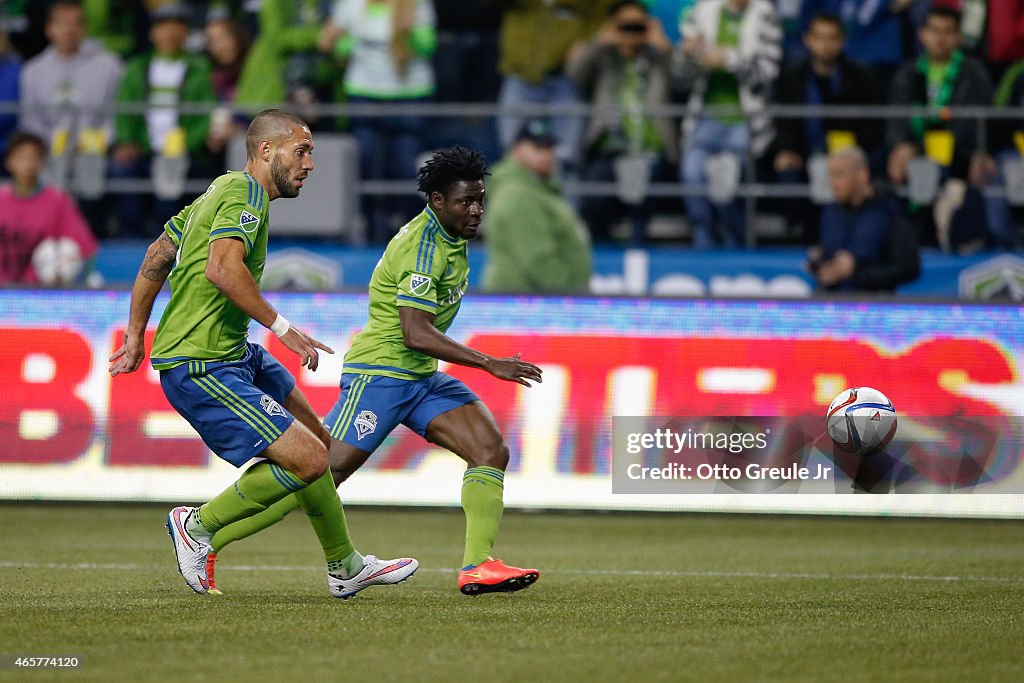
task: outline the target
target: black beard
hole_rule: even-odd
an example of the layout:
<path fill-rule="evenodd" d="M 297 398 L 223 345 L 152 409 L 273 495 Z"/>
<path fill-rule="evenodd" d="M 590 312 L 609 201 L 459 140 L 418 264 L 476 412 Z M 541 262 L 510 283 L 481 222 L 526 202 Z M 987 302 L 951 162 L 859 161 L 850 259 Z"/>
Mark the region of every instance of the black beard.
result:
<path fill-rule="evenodd" d="M 271 174 L 271 178 L 277 190 L 279 196 L 285 198 L 293 198 L 298 196 L 299 192 L 299 188 L 295 187 L 292 183 L 287 170 L 281 162 L 275 157 L 271 164 L 270 170 Z"/>

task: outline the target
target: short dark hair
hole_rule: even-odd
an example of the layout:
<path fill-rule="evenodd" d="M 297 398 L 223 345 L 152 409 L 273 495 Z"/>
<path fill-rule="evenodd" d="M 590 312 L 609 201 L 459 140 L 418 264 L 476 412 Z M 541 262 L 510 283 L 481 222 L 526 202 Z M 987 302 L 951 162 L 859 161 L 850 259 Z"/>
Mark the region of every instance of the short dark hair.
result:
<path fill-rule="evenodd" d="M 275 139 L 287 133 L 286 127 L 297 125 L 308 129 L 308 126 L 302 119 L 288 111 L 274 108 L 265 110 L 257 114 L 248 127 L 246 138 L 246 146 L 247 158 L 254 159 L 258 151 L 260 141 L 266 139 Z"/>
<path fill-rule="evenodd" d="M 606 15 L 609 17 L 616 15 L 619 11 L 627 7 L 636 7 L 643 10 L 645 14 L 650 14 L 650 8 L 641 0 L 617 0 L 611 4 Z"/>
<path fill-rule="evenodd" d="M 952 20 L 959 31 L 961 27 L 962 13 L 954 7 L 945 5 L 933 5 L 927 11 L 925 15 L 924 24 L 932 17 L 946 18 Z"/>
<path fill-rule="evenodd" d="M 84 12 L 81 0 L 54 0 L 47 10 L 46 21 L 48 24 L 59 9 L 76 9 Z"/>
<path fill-rule="evenodd" d="M 8 139 L 7 148 L 5 154 L 5 159 L 9 158 L 16 148 L 25 145 L 32 145 L 36 147 L 42 156 L 46 156 L 48 152 L 48 148 L 46 143 L 39 135 L 25 131 L 15 131 Z"/>
<path fill-rule="evenodd" d="M 818 12 L 813 15 L 808 23 L 807 28 L 808 32 L 814 23 L 824 23 L 831 24 L 839 31 L 841 35 L 845 37 L 845 27 L 841 18 L 836 14 L 829 12 Z"/>
<path fill-rule="evenodd" d="M 435 152 L 418 171 L 417 178 L 418 188 L 428 199 L 434 191 L 446 195 L 454 184 L 460 181 L 482 181 L 488 173 L 486 160 L 482 152 L 457 145 L 453 147 Z"/>

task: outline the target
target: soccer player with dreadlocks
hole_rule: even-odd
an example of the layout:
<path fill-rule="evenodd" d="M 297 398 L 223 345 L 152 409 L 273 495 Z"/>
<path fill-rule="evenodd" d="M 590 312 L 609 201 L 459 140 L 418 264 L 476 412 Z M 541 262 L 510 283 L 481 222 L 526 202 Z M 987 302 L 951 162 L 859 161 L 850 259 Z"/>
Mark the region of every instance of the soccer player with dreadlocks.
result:
<path fill-rule="evenodd" d="M 339 399 L 324 421 L 332 438 L 329 459 L 335 483 L 340 484 L 361 466 L 400 423 L 466 460 L 461 499 L 467 521 L 465 550 L 458 582 L 462 594 L 515 591 L 528 587 L 540 577 L 537 570 L 512 567 L 490 557 L 503 513 L 503 480 L 510 453 L 490 411 L 463 382 L 437 370 L 438 360 L 483 370 L 500 379 L 528 386 L 541 380 L 541 369 L 516 357 L 495 358 L 458 343 L 445 334 L 457 314 L 468 283 L 467 243 L 478 233 L 484 209 L 486 163 L 481 153 L 458 146 L 435 153 L 418 172 L 418 188 L 426 197 L 428 206 L 393 237 L 374 271 L 369 286 L 369 320 L 345 356 Z M 295 505 L 286 499 L 266 511 L 223 529 L 211 540 L 215 551 L 277 521 Z"/>

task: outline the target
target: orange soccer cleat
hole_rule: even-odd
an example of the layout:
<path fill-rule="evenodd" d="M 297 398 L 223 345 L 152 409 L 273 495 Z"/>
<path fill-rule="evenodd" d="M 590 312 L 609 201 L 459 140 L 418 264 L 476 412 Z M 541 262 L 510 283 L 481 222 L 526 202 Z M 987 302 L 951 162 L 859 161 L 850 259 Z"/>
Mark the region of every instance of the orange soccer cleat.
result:
<path fill-rule="evenodd" d="M 540 577 L 537 569 L 526 569 L 508 566 L 500 560 L 488 558 L 488 560 L 476 566 L 461 570 L 459 574 L 459 588 L 462 593 L 468 595 L 475 595 L 494 592 L 511 592 L 525 589 L 534 583 Z"/>
<path fill-rule="evenodd" d="M 206 565 L 208 584 L 208 594 L 216 595 L 220 595 L 223 593 L 217 588 L 214 576 L 216 562 L 218 558 L 216 553 L 211 551 L 207 556 Z"/>

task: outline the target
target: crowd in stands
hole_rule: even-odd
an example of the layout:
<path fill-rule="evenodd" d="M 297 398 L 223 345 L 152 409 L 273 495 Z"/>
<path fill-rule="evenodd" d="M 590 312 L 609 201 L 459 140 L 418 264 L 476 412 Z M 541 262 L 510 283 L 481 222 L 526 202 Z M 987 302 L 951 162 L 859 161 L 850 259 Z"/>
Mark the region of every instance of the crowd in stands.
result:
<path fill-rule="evenodd" d="M 457 143 L 482 149 L 492 162 L 508 157 L 489 199 L 499 208 L 501 185 L 521 194 L 530 176 L 537 192 L 562 198 L 528 204 L 522 211 L 574 212 L 591 242 L 645 243 L 652 215 L 686 216 L 688 243 L 697 249 L 749 245 L 751 205 L 737 188 L 744 182 L 811 188 L 808 197 L 759 198 L 756 208 L 785 216 L 791 238 L 809 246 L 809 266 L 823 288 L 891 289 L 917 274 L 917 243 L 956 252 L 1020 248 L 1024 186 L 1024 123 L 1020 119 L 951 115 L 950 107 L 1024 107 L 1024 0 L 217 0 L 213 2 L 150 0 L 28 0 L 0 5 L 0 154 L 9 159 L 11 141 L 48 152 L 45 190 L 73 196 L 96 238 L 148 237 L 187 200 L 186 180 L 211 178 L 224 170 L 227 149 L 259 108 L 279 104 L 305 117 L 315 132 L 348 132 L 358 143 L 362 179 L 411 181 L 424 151 Z M 370 241 L 382 244 L 416 209 L 413 197 L 365 195 L 361 208 Z M 409 114 L 417 104 L 436 102 L 500 104 L 500 116 L 429 117 Z M 14 233 L 12 202 L 24 201 L 25 187 L 0 193 L 0 235 Z M 390 115 L 325 115 L 316 105 L 381 104 Z M 772 113 L 772 106 L 847 106 L 843 113 L 826 117 Z M 564 197 L 559 181 L 601 182 L 617 192 Z M 916 107 L 915 115 L 861 116 L 849 107 Z M 152 193 L 104 191 L 111 181 L 152 181 Z M 534 111 L 548 104 L 571 107 L 539 123 Z M 550 174 L 530 167 L 538 148 L 552 161 Z M 651 184 L 678 183 L 678 196 L 646 192 Z M 540 124 L 551 128 L 542 137 L 529 132 Z M 593 106 L 576 116 L 570 105 Z"/>

